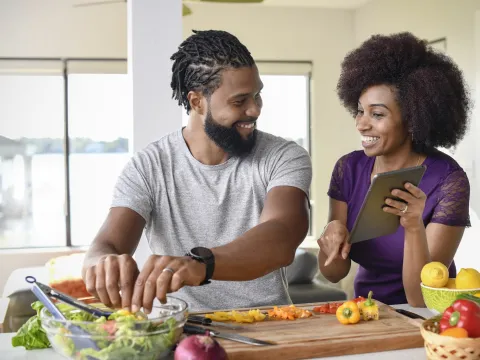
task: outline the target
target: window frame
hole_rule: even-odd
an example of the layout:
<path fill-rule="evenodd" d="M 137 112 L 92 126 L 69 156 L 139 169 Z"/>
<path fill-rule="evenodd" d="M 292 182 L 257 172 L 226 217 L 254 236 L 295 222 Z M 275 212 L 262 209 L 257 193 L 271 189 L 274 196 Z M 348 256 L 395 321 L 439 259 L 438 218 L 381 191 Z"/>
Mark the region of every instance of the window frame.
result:
<path fill-rule="evenodd" d="M 313 61 L 291 60 L 256 60 L 256 62 L 260 75 L 284 75 L 289 76 L 293 75 L 304 76 L 307 78 L 306 85 L 307 83 L 307 130 L 307 150 L 312 160 L 312 165 L 314 162 L 314 155 L 312 152 L 312 92 L 313 70 Z M 312 183 L 310 190 L 310 195 L 309 199 L 310 205 L 309 220 L 309 229 L 305 241 L 302 246 L 310 247 L 310 243 L 314 240 L 314 220 L 315 204 L 313 200 L 315 191 Z"/>
<path fill-rule="evenodd" d="M 65 221 L 65 247 L 72 250 L 85 248 L 85 245 L 72 245 L 71 218 L 71 201 L 70 178 L 70 159 L 69 102 L 68 80 L 69 75 L 78 74 L 127 74 L 128 59 L 124 58 L 82 58 L 78 57 L 66 58 L 58 58 L 50 57 L 46 58 L 38 57 L 0 57 L 0 78 L 3 72 L 8 74 L 54 75 L 61 75 L 63 82 L 63 95 L 64 115 L 63 122 L 64 130 L 63 135 L 64 155 L 65 201 L 64 213 Z M 0 251 L 31 249 L 42 249 L 55 248 L 58 246 L 40 246 L 30 247 L 16 247 L 0 248 Z M 3 65 L 12 64 L 10 68 Z"/>

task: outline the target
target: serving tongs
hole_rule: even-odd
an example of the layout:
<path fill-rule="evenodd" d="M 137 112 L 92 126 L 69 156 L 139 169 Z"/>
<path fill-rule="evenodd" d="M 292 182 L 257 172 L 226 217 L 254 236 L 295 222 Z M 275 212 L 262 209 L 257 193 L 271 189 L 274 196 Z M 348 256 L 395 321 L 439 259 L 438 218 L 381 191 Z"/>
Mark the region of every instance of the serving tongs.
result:
<path fill-rule="evenodd" d="M 72 338 L 77 350 L 91 348 L 98 351 L 99 349 L 96 343 L 91 339 L 91 334 L 79 326 L 70 323 L 63 314 L 52 301 L 49 297 L 55 297 L 53 294 L 68 297 L 67 301 L 74 300 L 74 299 L 64 294 L 55 291 L 48 286 L 36 281 L 35 277 L 31 276 L 27 276 L 25 279 L 28 283 L 32 284 L 32 291 L 38 299 L 52 315 L 54 319 L 65 323 L 65 327 L 73 334 Z"/>
<path fill-rule="evenodd" d="M 27 276 L 25 279 L 27 282 L 33 284 L 32 290 L 37 297 L 38 298 L 37 292 L 39 291 L 46 296 L 53 298 L 67 304 L 91 314 L 97 317 L 104 317 L 108 318 L 114 311 L 105 310 L 89 305 L 77 299 L 59 291 L 50 287 L 50 286 L 44 284 L 36 281 L 35 277 L 31 276 Z M 40 302 L 42 300 L 39 298 Z"/>

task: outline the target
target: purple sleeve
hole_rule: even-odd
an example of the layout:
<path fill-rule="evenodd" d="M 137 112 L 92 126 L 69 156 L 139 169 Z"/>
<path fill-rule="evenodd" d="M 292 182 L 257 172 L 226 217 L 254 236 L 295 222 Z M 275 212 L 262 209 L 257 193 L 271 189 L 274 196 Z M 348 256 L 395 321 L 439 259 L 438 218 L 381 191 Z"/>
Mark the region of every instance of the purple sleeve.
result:
<path fill-rule="evenodd" d="M 345 194 L 344 183 L 344 176 L 349 156 L 345 155 L 339 159 L 336 163 L 332 173 L 329 189 L 327 193 L 329 197 L 340 201 L 347 202 L 347 198 Z"/>
<path fill-rule="evenodd" d="M 456 170 L 446 178 L 440 188 L 438 196 L 438 203 L 435 207 L 431 222 L 435 223 L 439 223 L 444 225 L 468 227 L 470 226 L 469 210 L 470 190 L 470 186 L 468 178 L 466 174 L 463 170 Z"/>

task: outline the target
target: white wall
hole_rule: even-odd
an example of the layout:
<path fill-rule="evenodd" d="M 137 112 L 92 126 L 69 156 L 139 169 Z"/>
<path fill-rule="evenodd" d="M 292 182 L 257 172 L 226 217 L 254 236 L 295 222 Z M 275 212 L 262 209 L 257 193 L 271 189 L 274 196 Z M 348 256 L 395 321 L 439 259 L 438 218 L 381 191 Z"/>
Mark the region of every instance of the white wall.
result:
<path fill-rule="evenodd" d="M 0 57 L 127 57 L 127 34 L 126 5 L 121 3 L 101 6 L 73 8 L 75 1 L 67 0 L 0 0 Z"/>
<path fill-rule="evenodd" d="M 468 83 L 473 97 L 480 98 L 476 94 L 476 74 L 480 67 L 476 54 L 475 27 L 475 11 L 480 9 L 480 0 L 463 0 L 459 1 L 443 0 L 373 0 L 355 12 L 354 23 L 355 41 L 357 46 L 373 34 L 378 33 L 387 34 L 405 31 L 409 31 L 419 37 L 430 40 L 442 38 L 447 38 L 447 54 L 455 60 L 463 72 Z M 480 157 L 475 155 L 476 150 L 475 141 L 479 134 L 478 116 L 472 116 L 472 119 L 469 132 L 455 153 L 455 157 L 467 172 L 471 183 L 471 204 L 477 213 L 480 213 L 480 179 L 479 175 Z"/>

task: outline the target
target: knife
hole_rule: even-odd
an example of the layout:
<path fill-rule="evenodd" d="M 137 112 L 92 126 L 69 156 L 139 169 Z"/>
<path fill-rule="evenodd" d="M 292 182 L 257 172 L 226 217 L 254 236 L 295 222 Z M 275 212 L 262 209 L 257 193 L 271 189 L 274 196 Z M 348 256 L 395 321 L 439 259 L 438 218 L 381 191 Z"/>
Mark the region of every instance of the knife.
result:
<path fill-rule="evenodd" d="M 190 315 L 189 315 L 187 319 L 187 322 L 194 324 L 198 324 L 206 326 L 213 326 L 224 327 L 235 330 L 240 330 L 243 328 L 242 327 L 231 324 L 214 321 L 208 318 L 202 316 Z"/>
<path fill-rule="evenodd" d="M 408 317 L 412 319 L 418 319 L 425 320 L 425 317 L 422 316 L 404 309 L 394 309 L 396 312 Z"/>
<path fill-rule="evenodd" d="M 275 345 L 275 343 L 256 339 L 247 337 L 241 335 L 230 333 L 224 333 L 205 329 L 201 327 L 192 325 L 185 324 L 183 328 L 184 333 L 189 334 L 193 334 L 204 335 L 208 332 L 211 336 L 230 340 L 258 346 Z"/>

